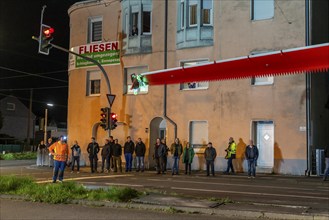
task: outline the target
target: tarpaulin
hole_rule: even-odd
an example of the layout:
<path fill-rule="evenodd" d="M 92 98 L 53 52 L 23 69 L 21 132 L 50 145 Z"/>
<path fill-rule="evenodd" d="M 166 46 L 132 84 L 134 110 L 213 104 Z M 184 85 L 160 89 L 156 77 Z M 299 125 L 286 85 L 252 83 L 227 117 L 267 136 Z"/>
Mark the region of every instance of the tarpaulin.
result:
<path fill-rule="evenodd" d="M 297 74 L 321 72 L 326 72 L 329 68 L 329 43 L 317 45 L 284 50 L 261 54 L 211 62 L 205 63 L 198 65 L 186 67 L 180 67 L 169 69 L 165 69 L 141 74 L 147 80 L 149 85 L 155 85 L 172 84 L 192 82 L 238 79 L 256 77 L 277 76 L 291 74 Z"/>

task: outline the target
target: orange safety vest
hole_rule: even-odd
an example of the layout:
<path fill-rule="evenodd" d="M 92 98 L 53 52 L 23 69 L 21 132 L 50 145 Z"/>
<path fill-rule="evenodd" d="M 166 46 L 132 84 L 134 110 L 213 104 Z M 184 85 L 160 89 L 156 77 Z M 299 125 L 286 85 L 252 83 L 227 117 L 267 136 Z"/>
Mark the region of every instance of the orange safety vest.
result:
<path fill-rule="evenodd" d="M 68 154 L 69 150 L 68 149 L 68 145 L 65 143 L 61 143 L 61 141 L 57 141 L 59 142 L 56 142 L 49 147 L 49 150 L 52 155 L 54 155 L 54 160 L 61 161 L 66 161 L 68 158 Z"/>

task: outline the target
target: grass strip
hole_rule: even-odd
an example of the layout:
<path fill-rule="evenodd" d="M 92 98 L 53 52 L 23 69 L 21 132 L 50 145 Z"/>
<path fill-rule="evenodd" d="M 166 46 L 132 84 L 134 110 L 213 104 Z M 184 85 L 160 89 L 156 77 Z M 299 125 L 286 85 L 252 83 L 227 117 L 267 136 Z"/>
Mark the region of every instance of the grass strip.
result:
<path fill-rule="evenodd" d="M 42 202 L 55 204 L 62 203 L 68 203 L 73 200 L 84 199 L 95 201 L 129 202 L 130 200 L 138 197 L 139 195 L 138 191 L 130 188 L 113 187 L 96 189 L 87 189 L 82 185 L 75 182 L 69 181 L 61 183 L 51 184 L 53 183 L 41 184 L 37 184 L 33 179 L 28 177 L 6 176 L 0 176 L 0 193 L 3 194 L 21 195 L 26 197 L 30 201 Z"/>

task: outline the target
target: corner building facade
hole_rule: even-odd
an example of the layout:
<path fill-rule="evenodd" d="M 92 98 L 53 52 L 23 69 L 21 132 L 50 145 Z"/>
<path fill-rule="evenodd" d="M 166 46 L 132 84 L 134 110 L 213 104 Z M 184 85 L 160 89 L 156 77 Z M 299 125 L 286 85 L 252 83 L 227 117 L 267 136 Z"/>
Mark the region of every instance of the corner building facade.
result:
<path fill-rule="evenodd" d="M 254 140 L 259 149 L 258 171 L 285 174 L 303 175 L 307 168 L 306 117 L 306 91 L 304 74 L 288 76 L 205 82 L 195 82 L 163 86 L 150 86 L 142 88 L 136 96 L 131 88 L 131 75 L 168 68 L 193 65 L 207 61 L 221 60 L 254 54 L 305 46 L 305 1 L 283 1 L 235 0 L 230 1 L 200 0 L 157 1 L 147 0 L 109 0 L 97 1 L 90 0 L 76 3 L 68 11 L 70 18 L 70 48 L 84 45 L 117 42 L 122 46 L 122 55 L 117 63 L 103 66 L 110 80 L 111 93 L 116 95 L 111 111 L 118 114 L 118 127 L 110 132 L 123 145 L 128 135 L 135 141 L 140 137 L 147 146 L 145 161 L 147 167 L 152 168 L 155 164 L 152 158 L 156 137 L 165 138 L 169 147 L 173 143 L 176 135 L 183 143 L 190 142 L 196 153 L 192 166 L 193 170 L 205 170 L 203 154 L 206 143 L 212 142 L 217 151 L 218 156 L 215 162 L 215 171 L 224 171 L 226 167 L 225 153 L 229 137 L 233 137 L 237 145 L 237 158 L 234 162 L 235 170 L 246 172 L 248 166 L 244 160 L 244 150 L 250 139 Z M 70 66 L 69 73 L 68 128 L 68 143 L 78 140 L 87 162 L 86 148 L 93 135 L 101 146 L 109 134 L 99 126 L 101 108 L 110 106 L 106 95 L 110 93 L 105 79 L 98 67 L 90 65 L 82 67 Z M 171 166 L 171 159 L 169 155 L 167 167 Z M 164 27 L 167 19 L 167 31 Z M 166 1 L 168 4 L 166 17 Z"/>

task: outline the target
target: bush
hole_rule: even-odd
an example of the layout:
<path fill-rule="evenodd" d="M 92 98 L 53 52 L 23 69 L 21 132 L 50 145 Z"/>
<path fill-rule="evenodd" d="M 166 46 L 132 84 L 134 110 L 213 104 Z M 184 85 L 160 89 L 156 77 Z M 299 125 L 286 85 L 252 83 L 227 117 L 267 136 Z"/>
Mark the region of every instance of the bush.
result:
<path fill-rule="evenodd" d="M 0 176 L 0 193 L 14 193 L 18 190 L 22 188 L 29 187 L 34 184 L 35 184 L 31 178 L 26 177 L 8 176 Z"/>
<path fill-rule="evenodd" d="M 0 154 L 0 160 L 21 160 L 36 159 L 37 157 L 37 153 L 35 152 L 25 152 L 23 153 L 14 153 Z"/>

